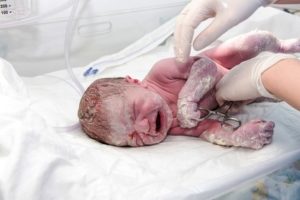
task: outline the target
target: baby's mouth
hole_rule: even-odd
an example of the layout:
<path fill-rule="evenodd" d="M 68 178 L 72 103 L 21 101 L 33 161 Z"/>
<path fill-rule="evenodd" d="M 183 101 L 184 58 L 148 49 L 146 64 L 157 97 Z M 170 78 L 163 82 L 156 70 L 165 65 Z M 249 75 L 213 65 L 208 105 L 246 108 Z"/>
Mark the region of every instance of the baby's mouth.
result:
<path fill-rule="evenodd" d="M 139 136 L 141 139 L 144 145 L 147 145 L 156 144 L 162 141 L 167 135 L 168 128 L 170 127 L 172 121 L 170 120 L 169 120 L 171 113 L 169 111 L 162 108 L 158 110 L 156 115 L 151 124 L 152 124 L 151 130 L 146 134 L 140 134 Z"/>
<path fill-rule="evenodd" d="M 156 118 L 156 127 L 155 131 L 158 132 L 160 131 L 161 127 L 161 119 L 162 121 L 161 116 L 159 111 Z"/>
<path fill-rule="evenodd" d="M 163 131 L 164 127 L 164 114 L 162 110 L 158 110 L 156 115 L 152 122 L 152 127 L 150 131 L 149 130 L 148 135 L 152 136 L 153 137 L 157 137 L 161 135 Z"/>

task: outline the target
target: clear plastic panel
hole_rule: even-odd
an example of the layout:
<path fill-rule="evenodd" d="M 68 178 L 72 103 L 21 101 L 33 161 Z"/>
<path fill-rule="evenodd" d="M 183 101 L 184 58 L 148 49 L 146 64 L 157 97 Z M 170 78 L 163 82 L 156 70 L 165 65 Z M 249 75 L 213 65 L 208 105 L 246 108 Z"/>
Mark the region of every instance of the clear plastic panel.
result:
<path fill-rule="evenodd" d="M 5 22 L 21 19 L 28 17 L 33 13 L 32 0 L 0 0 L 0 24 L 1 22 Z"/>
<path fill-rule="evenodd" d="M 103 56 L 116 53 L 155 29 L 177 15 L 187 2 L 187 0 L 167 0 L 162 2 L 158 0 L 149 1 L 145 0 L 131 0 L 125 3 L 121 0 L 103 1 L 89 0 L 84 8 L 76 17 L 77 23 L 74 29 L 74 36 L 70 52 L 70 61 L 72 66 L 76 67 L 85 65 Z M 8 23 L 13 25 L 21 20 L 9 21 L 2 23 L 0 20 L 0 57 L 10 61 L 14 66 L 20 75 L 27 76 L 33 76 L 62 69 L 65 69 L 64 54 L 64 44 L 66 25 L 69 19 L 71 7 L 74 1 L 68 0 L 18 0 L 25 5 L 26 1 L 31 11 L 29 17 L 25 17 L 24 20 L 31 18 L 39 18 L 36 20 L 21 26 L 10 26 L 5 29 L 1 29 L 1 27 Z M 52 15 L 47 15 L 47 17 L 40 17 L 54 9 L 60 11 Z M 55 7 L 63 7 L 67 9 L 59 9 Z M 65 4 L 70 7 L 62 6 Z"/>

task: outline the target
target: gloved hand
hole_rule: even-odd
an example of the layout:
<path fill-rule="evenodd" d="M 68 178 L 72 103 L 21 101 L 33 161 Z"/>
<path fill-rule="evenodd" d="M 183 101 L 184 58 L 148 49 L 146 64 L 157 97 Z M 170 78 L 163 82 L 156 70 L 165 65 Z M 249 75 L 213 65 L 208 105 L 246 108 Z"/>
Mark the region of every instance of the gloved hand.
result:
<path fill-rule="evenodd" d="M 190 55 L 191 45 L 195 28 L 203 21 L 209 18 L 215 17 L 212 23 L 203 31 L 197 36 L 195 40 L 193 45 L 196 50 L 199 50 L 205 47 L 217 39 L 221 35 L 229 29 L 236 25 L 250 16 L 255 10 L 261 6 L 265 6 L 272 3 L 276 2 L 278 0 L 192 0 L 182 11 L 179 15 L 177 19 L 175 33 L 175 53 L 176 57 L 179 62 L 186 62 L 189 55 Z"/>
<path fill-rule="evenodd" d="M 220 81 L 216 84 L 216 99 L 220 106 L 226 101 L 238 101 L 251 100 L 255 99 L 259 97 L 267 97 L 277 99 L 277 98 L 268 92 L 265 88 L 261 80 L 261 76 L 264 71 L 271 67 L 278 62 L 283 59 L 291 58 L 295 58 L 295 56 L 288 54 L 276 53 L 266 52 L 262 52 L 257 56 L 253 58 L 243 62 L 236 66 L 225 74 Z"/>

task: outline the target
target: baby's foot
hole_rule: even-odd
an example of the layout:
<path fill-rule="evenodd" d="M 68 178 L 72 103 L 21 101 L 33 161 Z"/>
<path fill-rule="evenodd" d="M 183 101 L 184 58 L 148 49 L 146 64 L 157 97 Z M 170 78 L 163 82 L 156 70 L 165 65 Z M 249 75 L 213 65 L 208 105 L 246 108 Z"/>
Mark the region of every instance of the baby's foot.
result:
<path fill-rule="evenodd" d="M 232 137 L 234 146 L 238 146 L 250 148 L 255 149 L 261 149 L 264 145 L 269 144 L 272 142 L 272 138 L 275 124 L 271 121 L 257 120 L 251 120 L 232 133 Z"/>

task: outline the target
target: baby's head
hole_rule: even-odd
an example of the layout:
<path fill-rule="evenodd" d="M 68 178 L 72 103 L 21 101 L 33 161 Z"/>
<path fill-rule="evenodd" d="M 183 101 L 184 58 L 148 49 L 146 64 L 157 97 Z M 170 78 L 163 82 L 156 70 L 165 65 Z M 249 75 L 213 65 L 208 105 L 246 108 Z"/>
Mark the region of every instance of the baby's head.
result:
<path fill-rule="evenodd" d="M 124 78 L 108 78 L 98 79 L 89 86 L 85 92 L 80 102 L 78 114 L 81 126 L 84 132 L 90 137 L 104 143 L 117 146 L 141 146 L 155 144 L 160 142 L 165 139 L 168 129 L 170 128 L 173 116 L 171 111 L 165 100 L 158 94 L 154 91 L 148 88 L 139 81 L 129 77 Z"/>

